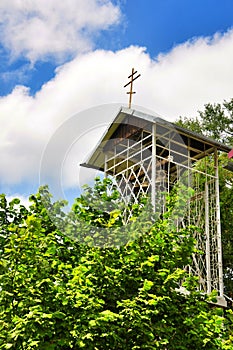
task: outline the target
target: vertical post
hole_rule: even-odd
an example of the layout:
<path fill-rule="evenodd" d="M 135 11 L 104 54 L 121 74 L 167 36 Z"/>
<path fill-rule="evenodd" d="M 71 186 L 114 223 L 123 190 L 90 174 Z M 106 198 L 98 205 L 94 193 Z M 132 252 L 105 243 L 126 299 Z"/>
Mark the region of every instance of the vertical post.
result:
<path fill-rule="evenodd" d="M 169 131 L 169 135 L 168 150 L 169 148 L 168 152 L 169 150 L 168 159 L 168 164 L 167 179 L 167 191 L 169 195 L 170 192 L 170 177 L 171 173 L 170 175 L 171 165 L 172 158 L 171 153 L 171 131 Z"/>
<path fill-rule="evenodd" d="M 129 179 L 129 139 L 127 139 L 127 143 L 126 158 L 126 168 L 125 175 L 127 180 L 126 180 L 128 183 Z M 129 195 L 130 197 L 131 192 L 130 194 L 130 190 L 128 186 L 127 185 L 126 191 L 126 195 L 127 199 Z"/>
<path fill-rule="evenodd" d="M 116 156 L 117 152 L 116 147 L 118 146 L 114 145 L 114 160 L 113 163 L 114 165 L 113 172 L 114 177 L 116 173 Z"/>
<path fill-rule="evenodd" d="M 190 145 L 190 138 L 188 138 L 188 151 L 187 149 L 188 155 L 188 164 L 187 162 L 188 168 L 188 179 L 187 181 L 188 189 L 192 187 L 192 185 L 191 181 L 193 173 L 192 172 L 192 164 L 191 160 Z M 189 196 L 188 200 L 188 204 L 187 202 L 188 208 L 188 225 L 192 224 L 191 223 L 191 199 Z"/>
<path fill-rule="evenodd" d="M 215 149 L 214 157 L 215 169 L 215 181 L 216 201 L 216 227 L 217 233 L 216 231 L 217 236 L 217 240 L 218 258 L 218 262 L 219 282 L 219 293 L 220 297 L 223 297 L 223 292 L 224 294 L 223 287 L 223 275 L 222 254 L 222 248 L 221 233 L 220 212 L 220 205 L 219 188 L 219 184 L 218 163 L 218 153 L 216 147 Z"/>
<path fill-rule="evenodd" d="M 108 158 L 106 153 L 105 152 L 105 157 L 104 170 L 104 175 L 106 179 L 107 177 L 107 162 Z"/>
<path fill-rule="evenodd" d="M 152 198 L 151 198 L 154 211 L 155 211 L 156 199 L 156 125 L 157 124 L 153 123 L 152 128 L 152 165 L 151 184 L 151 194 Z"/>
<path fill-rule="evenodd" d="M 211 273 L 210 254 L 210 240 L 209 221 L 209 192 L 207 179 L 206 178 L 205 187 L 205 225 L 206 245 L 206 275 L 207 289 L 207 293 L 210 294 L 211 292 Z"/>

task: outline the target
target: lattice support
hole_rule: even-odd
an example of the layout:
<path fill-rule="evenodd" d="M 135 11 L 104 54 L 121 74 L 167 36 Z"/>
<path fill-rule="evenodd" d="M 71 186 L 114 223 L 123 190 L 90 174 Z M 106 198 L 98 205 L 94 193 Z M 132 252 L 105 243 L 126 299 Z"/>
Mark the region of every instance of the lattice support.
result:
<path fill-rule="evenodd" d="M 156 130 L 156 124 L 154 124 L 149 132 L 141 131 L 136 140 L 121 140 L 121 144 L 116 142 L 112 151 L 112 155 L 106 158 L 105 165 L 105 172 L 112 175 L 122 196 L 125 201 L 137 202 L 140 196 L 147 195 L 151 196 L 152 203 L 154 208 L 162 213 L 166 210 L 165 193 L 169 193 L 172 188 L 180 182 L 184 185 L 194 187 L 195 193 L 190 199 L 187 204 L 187 211 L 183 218 L 178 221 L 177 228 L 190 224 L 199 227 L 195 234 L 196 243 L 198 252 L 193 255 L 193 263 L 190 267 L 190 271 L 199 277 L 200 289 L 208 293 L 215 289 L 219 291 L 219 296 L 223 296 L 221 249 L 221 232 L 219 216 L 219 210 L 218 177 L 216 155 L 215 156 L 215 172 L 211 171 L 201 165 L 200 170 L 191 158 L 189 152 L 180 152 L 180 146 L 175 149 L 170 148 L 172 137 L 172 132 L 168 132 L 165 136 L 159 138 L 159 145 Z"/>
<path fill-rule="evenodd" d="M 191 272 L 199 277 L 200 290 L 209 293 L 213 290 L 218 290 L 219 298 L 223 298 L 223 282 L 221 236 L 218 169 L 218 151 L 229 152 L 229 147 L 210 139 L 184 129 L 174 124 L 169 123 L 157 116 L 146 114 L 135 110 L 122 108 L 106 132 L 98 146 L 84 166 L 104 171 L 106 175 L 113 177 L 124 201 L 138 202 L 139 198 L 144 195 L 150 196 L 155 212 L 162 213 L 166 212 L 166 197 L 164 193 L 169 193 L 181 183 L 184 187 L 193 187 L 194 193 L 187 201 L 187 205 L 182 218 L 176 219 L 177 230 L 188 225 L 193 225 L 199 228 L 194 232 L 197 250 L 193 255 L 193 261 L 189 268 Z M 214 161 L 210 164 L 206 159 L 212 157 Z"/>

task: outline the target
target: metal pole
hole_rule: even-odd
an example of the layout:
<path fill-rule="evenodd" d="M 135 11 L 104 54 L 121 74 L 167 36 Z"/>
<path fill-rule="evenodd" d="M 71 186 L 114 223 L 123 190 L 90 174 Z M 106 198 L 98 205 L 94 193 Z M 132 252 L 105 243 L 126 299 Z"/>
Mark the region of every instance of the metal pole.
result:
<path fill-rule="evenodd" d="M 156 125 L 157 124 L 153 123 L 152 128 L 152 162 L 151 187 L 152 205 L 155 212 L 156 196 Z"/>
<path fill-rule="evenodd" d="M 214 157 L 215 169 L 215 181 L 216 201 L 216 220 L 217 238 L 218 258 L 218 262 L 219 282 L 219 291 L 220 297 L 223 297 L 224 292 L 223 279 L 223 275 L 222 254 L 222 249 L 221 232 L 220 211 L 220 205 L 219 188 L 219 184 L 218 163 L 218 153 L 216 147 L 215 149 Z"/>
<path fill-rule="evenodd" d="M 207 180 L 206 178 L 205 189 L 205 224 L 206 244 L 206 274 L 207 290 L 207 294 L 210 294 L 211 292 L 211 273 L 210 254 L 210 241 L 209 222 L 209 192 Z"/>

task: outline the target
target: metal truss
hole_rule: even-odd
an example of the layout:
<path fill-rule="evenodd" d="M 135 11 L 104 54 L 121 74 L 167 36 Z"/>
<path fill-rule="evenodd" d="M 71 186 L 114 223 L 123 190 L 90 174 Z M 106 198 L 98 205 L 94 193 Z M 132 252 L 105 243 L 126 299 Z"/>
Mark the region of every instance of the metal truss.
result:
<path fill-rule="evenodd" d="M 181 185 L 187 188 L 193 188 L 194 193 L 187 201 L 187 205 L 182 217 L 177 220 L 177 229 L 191 225 L 198 227 L 195 231 L 196 251 L 193 255 L 193 262 L 188 268 L 191 273 L 198 276 L 200 289 L 204 292 L 209 293 L 214 290 L 218 291 L 219 296 L 223 298 L 222 260 L 221 255 L 221 240 L 218 185 L 218 175 L 217 150 L 211 149 L 213 153 L 210 157 L 210 152 L 206 152 L 207 161 L 202 154 L 198 160 L 200 152 L 189 145 L 183 143 L 183 138 L 173 130 L 155 123 L 146 128 L 142 128 L 128 138 L 122 138 L 111 145 L 111 151 L 105 153 L 105 173 L 112 176 L 125 202 L 138 202 L 141 196 L 150 196 L 155 211 L 163 214 L 166 210 L 166 193 L 170 193 L 175 187 Z"/>
<path fill-rule="evenodd" d="M 223 289 L 222 256 L 220 217 L 218 166 L 218 151 L 229 152 L 230 148 L 223 144 L 187 130 L 168 122 L 156 115 L 152 115 L 131 109 L 121 109 L 86 163 L 81 164 L 84 166 L 104 171 L 106 176 L 111 176 L 120 192 L 125 203 L 134 203 L 139 201 L 141 196 L 149 196 L 155 213 L 160 216 L 167 211 L 166 195 L 175 191 L 182 192 L 185 188 L 190 193 L 189 188 L 193 189 L 192 193 L 187 200 L 178 219 L 173 216 L 178 235 L 180 229 L 191 225 L 195 227 L 194 237 L 196 241 L 196 250 L 193 255 L 192 264 L 187 269 L 199 278 L 199 286 L 201 291 L 209 293 L 217 289 L 219 302 L 224 304 Z M 127 212 L 126 223 L 130 218 L 132 213 Z"/>

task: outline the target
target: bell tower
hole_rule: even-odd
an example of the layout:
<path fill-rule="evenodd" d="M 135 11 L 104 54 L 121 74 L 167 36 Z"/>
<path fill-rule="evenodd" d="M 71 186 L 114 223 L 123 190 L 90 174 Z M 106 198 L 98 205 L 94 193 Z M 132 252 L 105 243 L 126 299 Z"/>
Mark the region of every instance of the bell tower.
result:
<path fill-rule="evenodd" d="M 174 187 L 181 185 L 193 189 L 192 194 L 187 203 L 183 219 L 177 221 L 177 231 L 180 225 L 193 225 L 199 228 L 195 233 L 197 247 L 203 254 L 193 253 L 193 263 L 189 268 L 191 273 L 198 276 L 200 289 L 207 294 L 214 290 L 218 290 L 218 304 L 226 305 L 223 290 L 223 279 L 222 256 L 219 192 L 218 157 L 219 152 L 229 152 L 230 148 L 218 142 L 180 127 L 161 118 L 157 115 L 149 114 L 128 108 L 121 108 L 108 128 L 105 134 L 86 163 L 81 165 L 103 171 L 106 175 L 113 178 L 122 196 L 125 201 L 137 202 L 141 195 L 148 195 L 151 199 L 153 207 L 161 212 L 166 211 L 165 193 L 170 193 Z"/>

